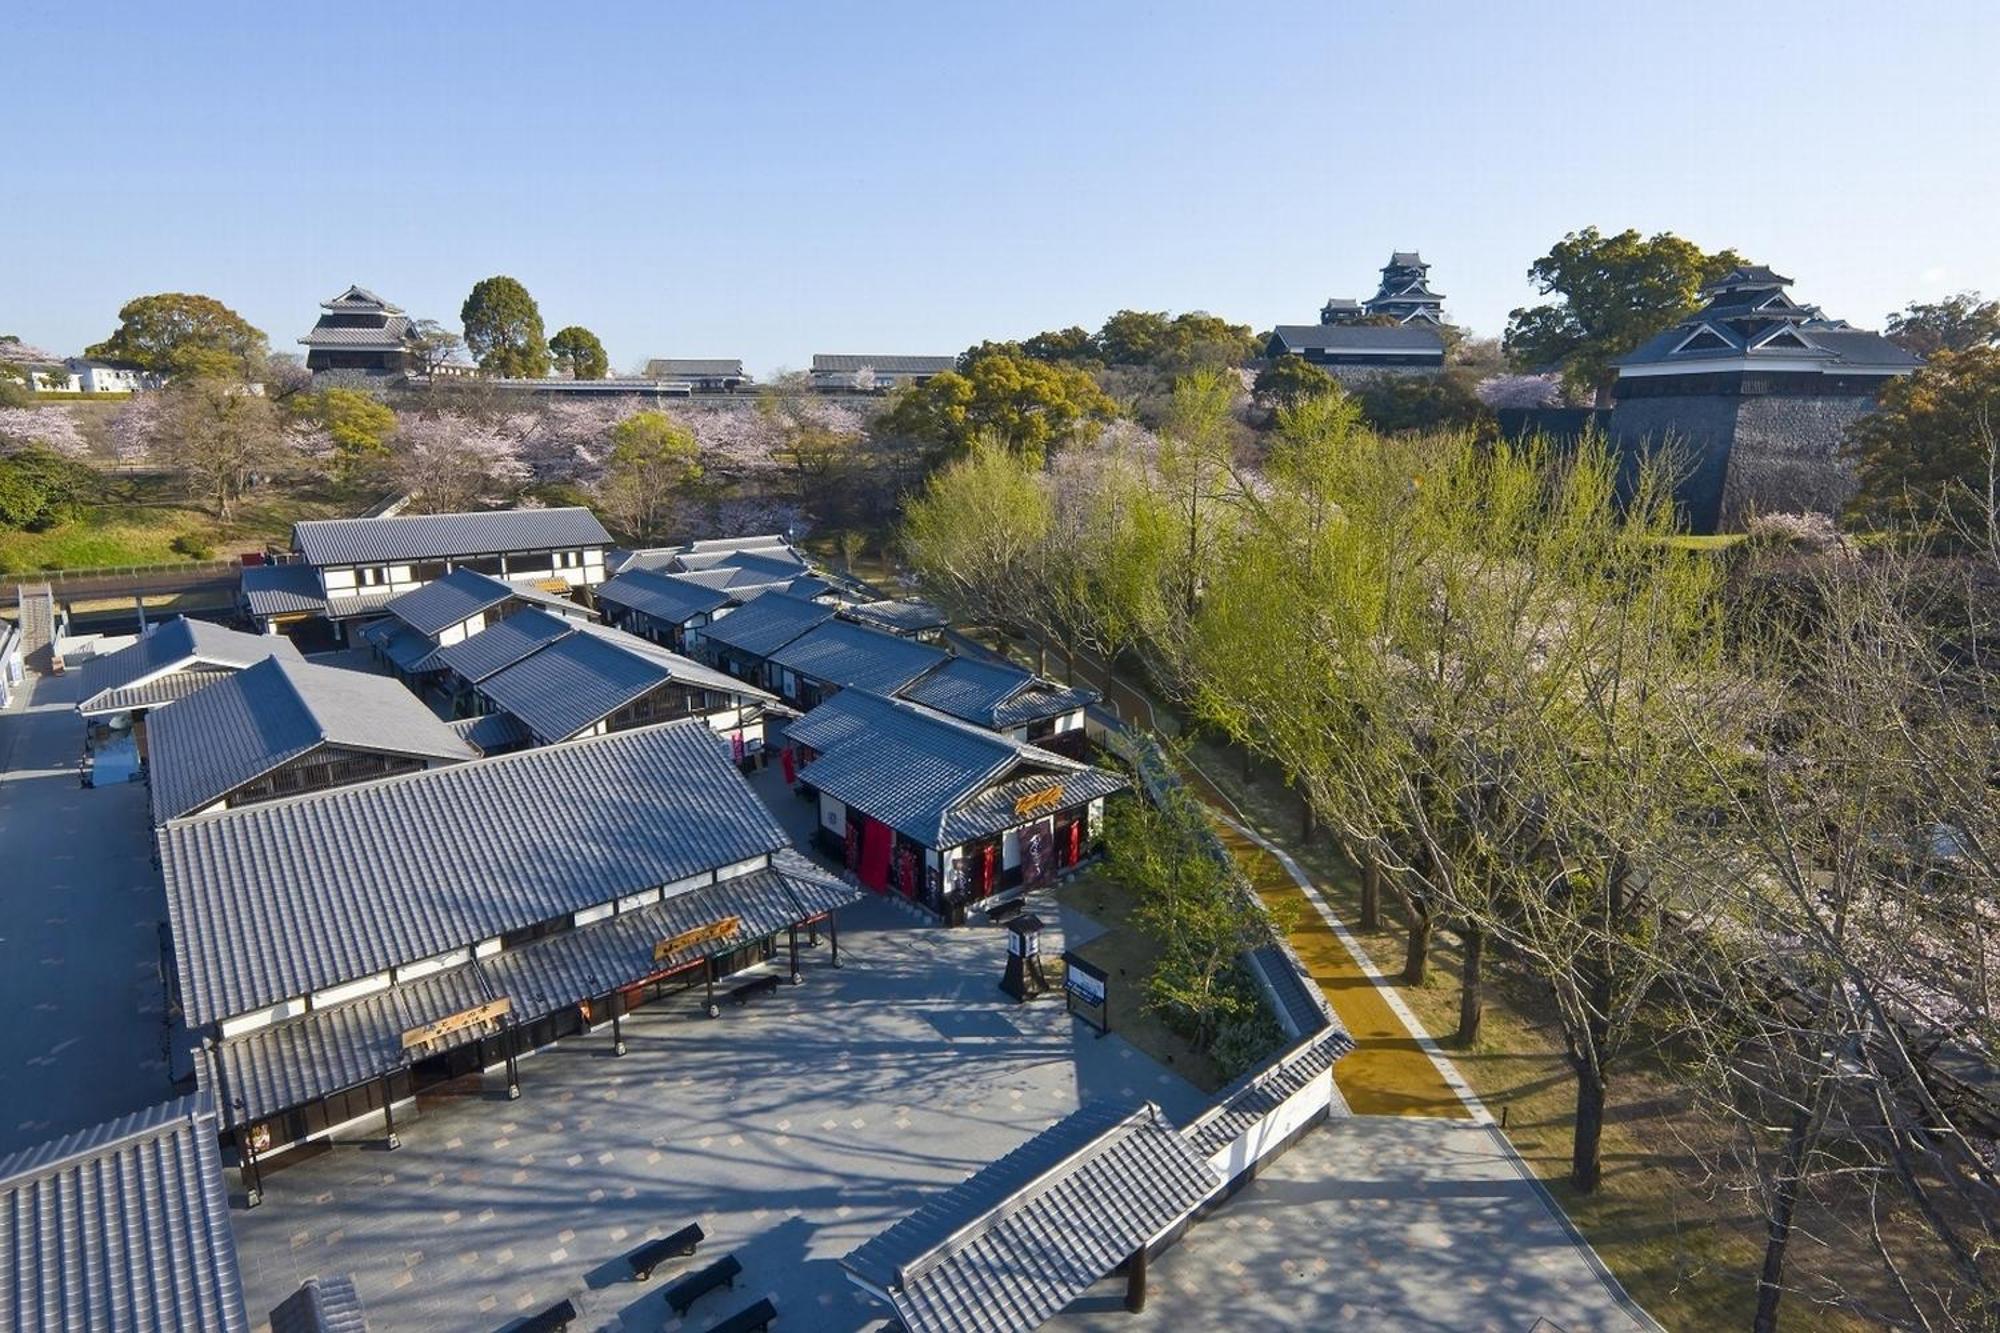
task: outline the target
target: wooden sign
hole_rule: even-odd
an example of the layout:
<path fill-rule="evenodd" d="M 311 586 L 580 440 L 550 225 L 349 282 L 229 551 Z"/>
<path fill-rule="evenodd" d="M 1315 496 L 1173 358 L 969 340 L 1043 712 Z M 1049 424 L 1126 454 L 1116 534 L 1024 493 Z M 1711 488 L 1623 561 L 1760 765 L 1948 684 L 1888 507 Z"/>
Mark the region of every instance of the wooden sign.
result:
<path fill-rule="evenodd" d="M 1014 812 L 1017 817 L 1026 817 L 1055 809 L 1061 805 L 1064 795 L 1064 788 L 1059 783 L 1050 787 L 1024 795 L 1015 801 Z"/>
<path fill-rule="evenodd" d="M 443 1037 L 501 1018 L 511 1012 L 511 999 L 503 997 L 402 1032 L 401 1045 L 406 1050 L 429 1043 Z"/>
<path fill-rule="evenodd" d="M 673 955 L 706 943 L 733 938 L 740 930 L 740 917 L 730 916 L 682 932 L 674 936 L 662 939 L 654 945 L 653 960 L 660 963 Z"/>

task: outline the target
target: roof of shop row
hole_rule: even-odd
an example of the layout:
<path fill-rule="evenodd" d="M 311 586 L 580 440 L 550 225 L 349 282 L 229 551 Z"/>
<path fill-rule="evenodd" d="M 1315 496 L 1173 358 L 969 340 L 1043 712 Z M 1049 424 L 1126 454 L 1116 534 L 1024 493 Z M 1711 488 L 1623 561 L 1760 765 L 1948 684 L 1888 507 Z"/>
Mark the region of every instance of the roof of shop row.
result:
<path fill-rule="evenodd" d="M 582 506 L 350 519 L 306 520 L 293 525 L 293 544 L 307 562 L 316 566 L 339 566 L 441 559 L 520 552 L 608 547 L 613 539 L 593 513 Z"/>
<path fill-rule="evenodd" d="M 301 660 L 295 645 L 281 636 L 246 633 L 208 622 L 179 617 L 161 624 L 122 650 L 89 660 L 82 668 L 78 709 L 100 712 L 106 696 L 168 671 L 178 672 L 201 667 L 241 669 L 275 656 Z"/>
<path fill-rule="evenodd" d="M 782 829 L 735 769 L 727 745 L 698 717 L 174 821 L 158 832 L 183 1003 L 194 1026 L 264 1007 L 778 849 L 788 843 Z"/>

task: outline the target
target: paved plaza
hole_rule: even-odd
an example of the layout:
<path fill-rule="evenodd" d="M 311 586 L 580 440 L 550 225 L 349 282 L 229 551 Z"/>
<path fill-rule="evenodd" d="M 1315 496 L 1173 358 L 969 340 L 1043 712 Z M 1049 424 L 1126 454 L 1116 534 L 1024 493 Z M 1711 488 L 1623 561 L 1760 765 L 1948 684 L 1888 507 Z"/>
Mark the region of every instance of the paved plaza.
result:
<path fill-rule="evenodd" d="M 166 917 L 165 891 L 151 862 L 149 795 L 141 783 L 85 790 L 77 778 L 84 726 L 73 709 L 76 676 L 35 676 L 27 698 L 0 712 L 0 1015 L 0 1153 L 164 1100 L 172 1094 L 165 1060 L 159 930 Z"/>
<path fill-rule="evenodd" d="M 888 1311 L 858 1298 L 834 1260 L 913 1209 L 926 1192 L 952 1184 L 1093 1097 L 1151 1098 L 1180 1120 L 1204 1104 L 1202 1094 L 1114 1036 L 1099 1040 L 1051 995 L 1021 1007 L 999 992 L 1005 932 L 925 928 L 892 904 L 872 899 L 842 910 L 842 970 L 831 970 L 824 945 L 805 961 L 806 982 L 706 1020 L 692 995 L 668 998 L 626 1020 L 627 1056 L 613 1057 L 609 1030 L 559 1043 L 521 1062 L 522 1099 L 507 1103 L 497 1078 L 459 1098 L 428 1101 L 420 1118 L 398 1115 L 401 1149 L 385 1152 L 377 1129 L 266 1174 L 264 1204 L 234 1213 L 249 1308 L 258 1319 L 309 1275 L 349 1271 L 382 1326 L 403 1330 L 490 1330 L 567 1295 L 584 1311 L 579 1329 L 703 1329 L 763 1294 L 772 1294 L 789 1327 L 834 1333 L 879 1327 Z M 709 1235 L 697 1263 L 733 1252 L 744 1265 L 736 1290 L 706 1296 L 682 1325 L 664 1305 L 663 1290 L 688 1264 L 667 1265 L 649 1284 L 633 1284 L 619 1258 L 642 1241 L 698 1221 Z M 1052 921 L 1044 946 L 1060 949 L 1060 928 Z"/>
<path fill-rule="evenodd" d="M 1156 1330 L 1227 1329 L 1234 1333 L 1282 1333 L 1326 1329 L 1456 1333 L 1613 1333 L 1658 1329 L 1621 1291 L 1524 1169 L 1498 1129 L 1461 1120 L 1406 1117 L 1357 1117 L 1327 1121 L 1274 1163 L 1152 1265 L 1149 1307 L 1138 1317 L 1123 1310 L 1123 1277 L 1103 1282 L 1045 1327 L 1052 1333 L 1149 1333 Z"/>

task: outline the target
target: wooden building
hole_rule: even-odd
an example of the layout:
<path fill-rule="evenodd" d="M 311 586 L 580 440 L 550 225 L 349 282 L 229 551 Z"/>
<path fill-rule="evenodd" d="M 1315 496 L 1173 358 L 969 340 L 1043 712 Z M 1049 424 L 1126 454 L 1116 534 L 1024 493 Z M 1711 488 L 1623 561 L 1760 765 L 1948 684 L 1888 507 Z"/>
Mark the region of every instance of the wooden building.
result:
<path fill-rule="evenodd" d="M 898 699 L 850 687 L 786 727 L 787 740 L 803 762 L 797 774 L 801 790 L 818 805 L 818 840 L 824 851 L 844 862 L 870 890 L 897 894 L 954 923 L 973 903 L 1038 887 L 1094 855 L 1102 837 L 1105 799 L 1129 786 L 1122 776 Z"/>
<path fill-rule="evenodd" d="M 403 310 L 357 284 L 321 304 L 322 313 L 311 332 L 297 340 L 307 348 L 306 365 L 316 381 L 396 382 L 419 368 L 413 346 L 413 325 Z"/>
<path fill-rule="evenodd" d="M 179 617 L 157 625 L 123 650 L 90 659 L 83 665 L 76 707 L 86 724 L 86 751 L 94 751 L 126 735 L 132 736 L 141 762 L 147 757 L 147 716 L 237 672 L 273 657 L 302 661 L 295 647 L 284 638 L 246 633 L 204 621 Z"/>
<path fill-rule="evenodd" d="M 260 1158 L 397 1107 L 431 1084 L 505 1068 L 510 1090 L 520 1087 L 514 1057 L 549 1042 L 609 1025 L 614 1052 L 624 1049 L 619 1018 L 632 1007 L 691 989 L 712 999 L 715 981 L 754 967 L 799 977 L 800 930 L 813 931 L 855 893 L 802 857 L 732 763 L 729 745 L 691 719 L 170 822 L 157 833 L 172 938 L 172 998 L 201 1047 L 200 1078 L 213 1095 L 255 1200 Z"/>

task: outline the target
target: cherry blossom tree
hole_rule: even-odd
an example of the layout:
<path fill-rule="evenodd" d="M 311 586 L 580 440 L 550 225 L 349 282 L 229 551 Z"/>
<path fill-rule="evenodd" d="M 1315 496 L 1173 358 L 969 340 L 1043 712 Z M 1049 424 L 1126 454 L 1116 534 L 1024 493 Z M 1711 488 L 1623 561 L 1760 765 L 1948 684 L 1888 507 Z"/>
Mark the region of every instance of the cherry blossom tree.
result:
<path fill-rule="evenodd" d="M 80 459 L 89 454 L 88 444 L 74 414 L 66 407 L 51 406 L 38 408 L 0 408 L 0 454 L 16 452 L 25 448 L 38 447 L 67 458 Z"/>
<path fill-rule="evenodd" d="M 533 477 L 521 454 L 520 441 L 498 423 L 483 422 L 447 412 L 404 420 L 399 429 L 393 470 L 399 485 L 413 496 L 417 507 L 432 512 L 452 512 L 475 508 L 483 503 L 507 499 Z"/>
<path fill-rule="evenodd" d="M 1480 381 L 1476 387 L 1477 396 L 1487 407 L 1495 409 L 1538 409 L 1562 406 L 1563 394 L 1560 378 L 1552 375 L 1515 374 L 1491 376 Z"/>

